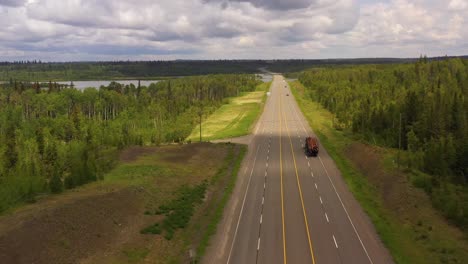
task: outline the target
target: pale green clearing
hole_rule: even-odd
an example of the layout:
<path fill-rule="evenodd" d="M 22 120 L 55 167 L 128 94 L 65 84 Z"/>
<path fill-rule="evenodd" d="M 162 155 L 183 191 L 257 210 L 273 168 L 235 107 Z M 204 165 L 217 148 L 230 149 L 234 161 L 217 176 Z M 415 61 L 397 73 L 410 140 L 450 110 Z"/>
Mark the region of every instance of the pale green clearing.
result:
<path fill-rule="evenodd" d="M 209 116 L 202 123 L 202 140 L 205 141 L 237 137 L 249 134 L 259 116 L 263 110 L 264 103 L 266 99 L 266 91 L 269 89 L 271 82 L 261 84 L 257 87 L 256 91 L 244 93 L 238 97 L 229 98 L 229 103 L 222 106 Z M 197 125 L 186 140 L 189 141 L 198 141 L 200 136 L 200 127 Z"/>

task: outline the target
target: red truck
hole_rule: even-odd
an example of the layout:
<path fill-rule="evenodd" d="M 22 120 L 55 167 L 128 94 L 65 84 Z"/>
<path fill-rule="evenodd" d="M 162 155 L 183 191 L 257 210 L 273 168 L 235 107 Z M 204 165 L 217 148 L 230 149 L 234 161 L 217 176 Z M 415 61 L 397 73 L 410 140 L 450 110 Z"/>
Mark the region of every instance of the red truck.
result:
<path fill-rule="evenodd" d="M 308 136 L 310 137 L 306 137 L 305 144 L 305 152 L 307 156 L 317 156 L 319 151 L 319 145 L 318 140 L 316 137 L 312 137 Z"/>

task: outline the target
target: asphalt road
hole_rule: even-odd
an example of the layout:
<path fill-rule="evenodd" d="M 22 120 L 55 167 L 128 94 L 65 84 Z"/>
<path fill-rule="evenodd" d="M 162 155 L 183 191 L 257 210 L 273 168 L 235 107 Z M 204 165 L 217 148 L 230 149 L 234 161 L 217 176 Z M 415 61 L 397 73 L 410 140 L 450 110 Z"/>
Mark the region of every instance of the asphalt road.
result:
<path fill-rule="evenodd" d="M 224 212 L 223 218 L 203 260 L 204 263 L 230 263 L 234 264 L 257 263 L 289 263 L 293 264 L 310 263 L 354 263 L 358 264 L 375 263 L 394 263 L 378 237 L 372 224 L 358 203 L 349 191 L 339 171 L 322 145 L 318 157 L 305 157 L 303 147 L 305 136 L 314 134 L 298 107 L 283 77 L 276 74 L 271 87 L 271 94 L 267 100 L 264 111 L 254 130 L 249 146 L 249 151 L 243 163 L 234 192 Z"/>

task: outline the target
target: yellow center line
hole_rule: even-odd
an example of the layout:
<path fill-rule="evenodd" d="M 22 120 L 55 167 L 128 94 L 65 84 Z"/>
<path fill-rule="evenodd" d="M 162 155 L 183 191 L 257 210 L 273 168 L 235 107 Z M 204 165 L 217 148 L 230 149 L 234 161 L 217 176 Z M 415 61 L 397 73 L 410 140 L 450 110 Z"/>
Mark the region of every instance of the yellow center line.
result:
<path fill-rule="evenodd" d="M 286 128 L 290 144 L 291 151 L 294 163 L 296 178 L 298 185 L 301 203 L 303 211 L 304 218 L 307 234 L 310 252 L 311 252 L 311 259 L 313 264 L 315 264 L 315 260 L 313 250 L 312 243 L 309 230 L 307 217 L 304 204 L 302 191 L 300 182 L 298 174 L 295 156 L 294 154 L 292 141 L 290 135 L 289 128 L 285 116 L 284 118 L 284 114 L 281 109 L 282 109 L 282 104 L 281 95 L 280 98 L 280 111 L 285 121 Z"/>
<path fill-rule="evenodd" d="M 282 129 L 281 108 L 281 95 L 279 95 L 280 99 L 280 108 L 278 114 L 280 125 L 279 143 L 280 149 L 279 154 L 280 152 L 280 165 L 281 193 L 281 199 L 282 219 L 282 227 L 283 247 L 283 252 L 284 264 L 285 264 L 287 263 L 286 250 L 285 225 L 284 216 L 284 203 L 283 182 L 283 178 L 282 157 L 282 143 L 281 139 Z M 278 92 L 280 91 L 278 88 Z"/>

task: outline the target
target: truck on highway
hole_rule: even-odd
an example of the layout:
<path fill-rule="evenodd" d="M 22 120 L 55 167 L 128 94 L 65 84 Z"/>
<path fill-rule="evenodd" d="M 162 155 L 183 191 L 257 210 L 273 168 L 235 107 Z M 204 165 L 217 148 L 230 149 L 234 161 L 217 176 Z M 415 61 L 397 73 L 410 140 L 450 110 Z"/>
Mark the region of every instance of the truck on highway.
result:
<path fill-rule="evenodd" d="M 306 155 L 309 156 L 317 156 L 319 151 L 319 145 L 318 140 L 316 137 L 312 137 L 308 136 L 310 137 L 306 137 L 305 142 L 305 147 L 304 145 Z"/>

